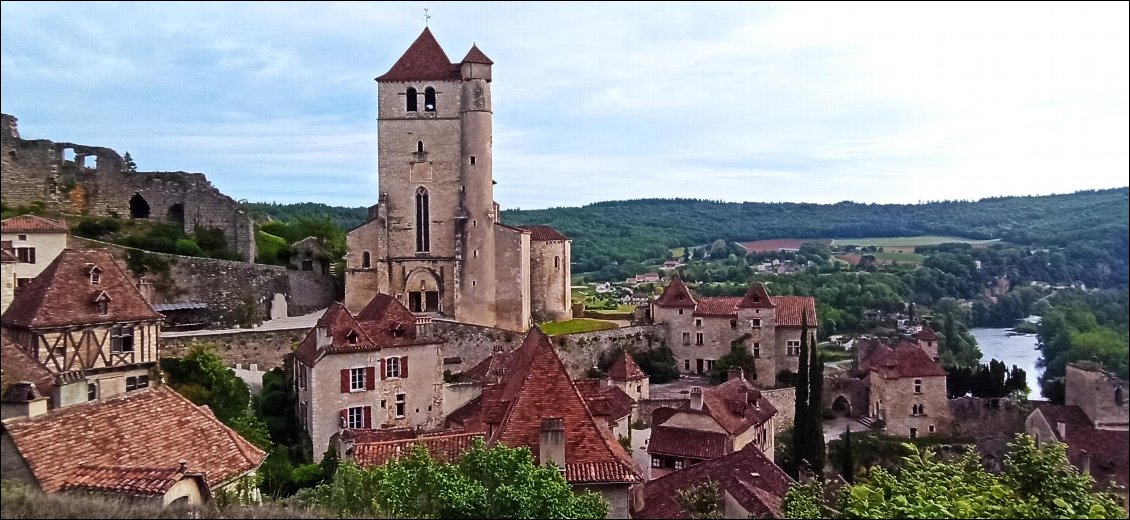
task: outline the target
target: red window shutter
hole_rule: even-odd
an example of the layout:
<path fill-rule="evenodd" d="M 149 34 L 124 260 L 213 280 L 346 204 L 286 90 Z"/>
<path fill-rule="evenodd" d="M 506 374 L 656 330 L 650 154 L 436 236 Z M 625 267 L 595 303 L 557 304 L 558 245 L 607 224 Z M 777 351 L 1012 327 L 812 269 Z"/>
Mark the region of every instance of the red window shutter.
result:
<path fill-rule="evenodd" d="M 340 391 L 343 393 L 348 393 L 350 390 L 350 378 L 349 369 L 341 369 L 340 374 L 341 374 Z"/>
<path fill-rule="evenodd" d="M 366 390 L 375 390 L 375 385 L 376 371 L 375 367 L 369 366 L 371 367 L 366 367 Z"/>
<path fill-rule="evenodd" d="M 348 409 L 342 409 L 340 412 L 340 427 L 345 430 L 348 426 Z"/>
<path fill-rule="evenodd" d="M 400 377 L 405 378 L 408 376 L 408 356 L 403 356 L 400 358 L 401 372 Z"/>
<path fill-rule="evenodd" d="M 365 429 L 372 429 L 372 406 L 364 406 L 363 409 L 363 424 Z"/>
<path fill-rule="evenodd" d="M 383 381 L 387 376 L 386 365 L 386 361 L 383 357 L 380 360 L 380 377 Z"/>

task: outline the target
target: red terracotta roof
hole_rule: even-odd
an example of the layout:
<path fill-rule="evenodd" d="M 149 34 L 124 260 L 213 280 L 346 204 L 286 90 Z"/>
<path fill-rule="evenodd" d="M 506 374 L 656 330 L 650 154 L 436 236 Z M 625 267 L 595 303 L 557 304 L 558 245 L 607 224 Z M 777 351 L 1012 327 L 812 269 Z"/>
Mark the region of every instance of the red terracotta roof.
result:
<path fill-rule="evenodd" d="M 680 276 L 674 275 L 659 298 L 655 302 L 656 305 L 670 307 L 695 307 L 696 301 L 682 280 Z"/>
<path fill-rule="evenodd" d="M 570 239 L 550 226 L 544 225 L 532 225 L 530 226 L 519 226 L 519 228 L 531 232 L 531 241 L 566 241 Z"/>
<path fill-rule="evenodd" d="M 648 378 L 649 376 L 640 369 L 631 356 L 625 350 L 608 371 L 609 378 L 613 380 L 620 381 L 634 380 Z"/>
<path fill-rule="evenodd" d="M 0 396 L 4 393 L 11 384 L 25 381 L 33 383 L 41 395 L 50 397 L 56 385 L 55 375 L 34 359 L 25 350 L 9 340 L 6 335 L 0 335 Z"/>
<path fill-rule="evenodd" d="M 923 324 L 920 330 L 917 335 L 917 339 L 920 341 L 936 341 L 938 338 L 935 332 L 930 326 L 929 324 Z"/>
<path fill-rule="evenodd" d="M 719 432 L 704 431 L 660 425 L 653 427 L 647 450 L 649 454 L 656 454 L 700 459 L 705 460 L 723 456 L 726 452 L 727 438 L 726 434 Z"/>
<path fill-rule="evenodd" d="M 571 483 L 595 482 L 616 483 L 634 483 L 642 480 L 639 470 L 620 444 L 600 428 L 547 336 L 536 325 L 527 335 L 522 345 L 513 351 L 511 368 L 501 383 L 486 385 L 481 395 L 481 419 L 483 423 L 496 425 L 490 443 L 500 442 L 510 447 L 527 446 L 539 458 L 540 425 L 544 419 L 563 419 L 565 436 L 566 478 Z"/>
<path fill-rule="evenodd" d="M 480 394 L 464 404 L 451 413 L 445 418 L 445 422 L 448 427 L 456 427 L 465 429 L 467 431 L 485 431 L 485 425 L 482 420 L 483 416 L 482 409 L 482 397 Z"/>
<path fill-rule="evenodd" d="M 730 435 L 739 435 L 753 426 L 763 424 L 774 416 L 777 410 L 767 398 L 745 378 L 731 379 L 720 385 L 703 390 L 703 410 L 709 413 Z M 690 409 L 687 402 L 682 411 Z"/>
<path fill-rule="evenodd" d="M 469 380 L 485 383 L 497 383 L 504 377 L 508 370 L 511 362 L 511 354 L 508 352 L 496 352 L 482 361 L 474 367 L 464 373 Z"/>
<path fill-rule="evenodd" d="M 1125 488 L 1130 480 L 1130 432 L 1123 430 L 1097 429 L 1079 406 L 1073 405 L 1068 406 L 1043 404 L 1037 406 L 1038 413 L 1042 414 L 1058 440 L 1067 444 L 1069 461 L 1077 467 L 1082 467 L 1085 453 L 1090 459 L 1090 470 L 1095 479 L 1096 488 L 1103 489 L 1110 480 Z M 1061 436 L 1058 427 L 1060 421 L 1065 423 L 1066 436 Z"/>
<path fill-rule="evenodd" d="M 744 308 L 773 308 L 775 303 L 768 295 L 764 286 L 760 283 L 754 283 L 749 288 L 746 293 L 742 298 L 737 306 Z"/>
<path fill-rule="evenodd" d="M 420 344 L 431 344 L 435 342 L 417 342 L 415 316 L 396 299 L 384 294 L 377 294 L 355 318 L 342 303 L 336 303 L 326 310 L 315 326 L 308 332 L 295 351 L 295 356 L 308 366 L 313 366 L 324 356 L 330 354 L 379 351 L 383 348 Z M 329 331 L 329 345 L 320 349 L 316 346 L 322 330 Z"/>
<path fill-rule="evenodd" d="M 410 454 L 414 445 L 421 444 L 426 448 L 433 459 L 454 464 L 463 453 L 471 447 L 474 439 L 484 437 L 480 432 L 425 436 L 417 438 L 381 442 L 363 443 L 357 443 L 354 448 L 354 456 L 357 464 L 363 467 L 382 465 L 394 459 Z"/>
<path fill-rule="evenodd" d="M 0 224 L 3 233 L 38 232 L 63 233 L 68 232 L 68 228 L 58 222 L 34 215 L 26 214 L 2 220 Z"/>
<path fill-rule="evenodd" d="M 197 472 L 187 472 L 187 466 L 151 467 L 136 467 L 79 463 L 69 480 L 61 489 L 65 491 L 77 490 L 107 492 L 145 497 L 162 496 L 178 482 L 185 478 L 198 478 L 205 493 L 209 492 L 204 474 Z"/>
<path fill-rule="evenodd" d="M 815 298 L 807 296 L 777 296 L 772 298 L 773 303 L 776 307 L 776 325 L 779 327 L 801 327 L 802 313 L 807 314 L 807 322 L 810 329 L 814 331 L 817 326 L 815 304 Z"/>
<path fill-rule="evenodd" d="M 453 65 L 429 29 L 425 29 L 388 71 L 375 79 L 378 81 L 451 80 L 459 80 L 458 68 Z"/>
<path fill-rule="evenodd" d="M 51 410 L 45 415 L 6 420 L 3 425 L 44 492 L 59 491 L 72 477 L 78 460 L 94 465 L 152 467 L 171 467 L 185 460 L 190 467 L 205 474 L 209 485 L 213 488 L 259 467 L 267 454 L 223 424 L 209 411 L 197 406 L 167 386 L 158 386 L 113 397 Z"/>
<path fill-rule="evenodd" d="M 163 316 L 155 311 L 134 285 L 132 279 L 107 251 L 64 249 L 44 271 L 16 295 L 2 319 L 5 326 L 28 329 L 121 322 L 162 320 Z M 104 294 L 109 297 L 108 313 L 100 316 L 95 301 Z M 91 281 L 91 272 L 95 267 L 100 271 L 99 282 L 96 286 Z"/>
<path fill-rule="evenodd" d="M 870 371 L 885 379 L 893 379 L 911 377 L 923 377 L 946 376 L 945 370 L 917 345 L 904 341 L 888 352 L 881 349 L 871 355 L 869 361 Z"/>
<path fill-rule="evenodd" d="M 618 386 L 608 384 L 608 380 L 586 378 L 574 380 L 574 383 L 584 399 L 586 405 L 593 416 L 606 416 L 614 421 L 629 415 L 636 401 L 627 394 Z"/>
<path fill-rule="evenodd" d="M 690 514 L 677 502 L 677 492 L 712 479 L 719 484 L 720 492 L 731 494 L 737 502 L 755 518 L 784 518 L 782 501 L 793 480 L 755 447 L 751 442 L 743 449 L 727 455 L 711 459 L 664 476 L 646 483 L 644 488 L 645 500 L 643 509 L 632 514 L 637 518 L 691 518 Z"/>
<path fill-rule="evenodd" d="M 416 317 L 400 301 L 386 294 L 377 293 L 373 298 L 356 316 L 357 320 L 366 331 L 370 338 L 383 345 L 396 346 L 416 343 Z"/>
<path fill-rule="evenodd" d="M 742 301 L 742 297 L 703 297 L 698 299 L 698 303 L 692 315 L 699 316 L 737 316 L 737 305 Z"/>
<path fill-rule="evenodd" d="M 461 62 L 462 63 L 478 63 L 490 65 L 494 62 L 488 58 L 474 43 L 472 47 L 468 52 Z"/>

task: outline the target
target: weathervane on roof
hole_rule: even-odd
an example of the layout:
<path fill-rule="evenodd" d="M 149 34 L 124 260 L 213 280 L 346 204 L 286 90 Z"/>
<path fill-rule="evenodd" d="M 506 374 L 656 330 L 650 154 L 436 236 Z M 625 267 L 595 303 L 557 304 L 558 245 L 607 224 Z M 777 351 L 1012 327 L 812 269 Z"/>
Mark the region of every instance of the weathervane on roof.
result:
<path fill-rule="evenodd" d="M 424 8 L 425 14 L 424 18 L 423 18 L 425 22 L 425 27 L 429 26 L 428 25 L 428 21 L 431 17 L 428 13 L 429 9 L 428 8 Z"/>

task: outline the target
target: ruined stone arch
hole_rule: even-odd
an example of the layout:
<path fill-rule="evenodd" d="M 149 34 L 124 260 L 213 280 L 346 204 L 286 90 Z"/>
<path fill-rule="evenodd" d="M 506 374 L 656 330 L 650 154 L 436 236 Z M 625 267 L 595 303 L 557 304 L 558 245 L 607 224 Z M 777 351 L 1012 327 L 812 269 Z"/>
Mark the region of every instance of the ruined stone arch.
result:
<path fill-rule="evenodd" d="M 168 221 L 173 222 L 184 223 L 185 219 L 185 211 L 183 203 L 177 203 L 170 206 L 167 211 L 166 217 Z"/>
<path fill-rule="evenodd" d="M 150 218 L 150 206 L 143 196 L 138 192 L 131 197 L 129 201 L 130 214 L 131 218 L 140 219 L 146 219 Z"/>
<path fill-rule="evenodd" d="M 837 415 L 841 415 L 845 417 L 851 417 L 851 402 L 845 395 L 841 394 L 834 399 L 832 403 L 832 411 Z"/>
<path fill-rule="evenodd" d="M 408 295 L 408 309 L 413 312 L 442 312 L 442 300 L 441 295 L 443 291 L 442 279 L 438 273 L 428 268 L 421 267 L 413 270 L 407 275 L 404 284 L 405 291 Z"/>

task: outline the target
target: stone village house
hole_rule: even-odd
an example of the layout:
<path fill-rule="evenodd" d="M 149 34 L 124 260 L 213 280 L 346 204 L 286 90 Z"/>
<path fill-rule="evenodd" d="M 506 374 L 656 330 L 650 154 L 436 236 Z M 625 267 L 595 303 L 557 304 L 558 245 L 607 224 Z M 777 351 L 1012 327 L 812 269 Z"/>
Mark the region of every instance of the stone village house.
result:
<path fill-rule="evenodd" d="M 797 296 L 769 296 L 761 283 L 754 283 L 743 297 L 694 297 L 680 277 L 675 275 L 650 310 L 655 323 L 666 330 L 668 342 L 680 371 L 685 374 L 702 374 L 711 370 L 715 361 L 730 352 L 732 341 L 741 339 L 756 360 L 756 372 L 745 376 L 755 385 L 761 388 L 777 387 L 777 374 L 785 369 L 795 373 L 798 365 L 802 314 L 807 315 L 807 321 L 814 335 L 818 323 L 814 298 Z"/>
<path fill-rule="evenodd" d="M 917 335 L 917 341 L 901 340 L 893 346 L 878 340 L 856 342 L 858 377 L 865 383 L 867 410 L 865 422 L 884 421 L 887 433 L 910 438 L 947 431 L 950 419 L 950 410 L 946 385 L 946 373 L 938 360 L 937 337 L 927 324 Z M 845 401 L 846 397 L 836 396 L 833 400 L 833 407 L 836 400 Z"/>
<path fill-rule="evenodd" d="M 3 282 L 5 291 L 0 302 L 0 313 L 5 312 L 13 300 L 15 290 L 26 286 L 50 264 L 66 247 L 67 227 L 54 221 L 34 215 L 23 215 L 2 220 L 0 238 L 5 257 Z"/>

